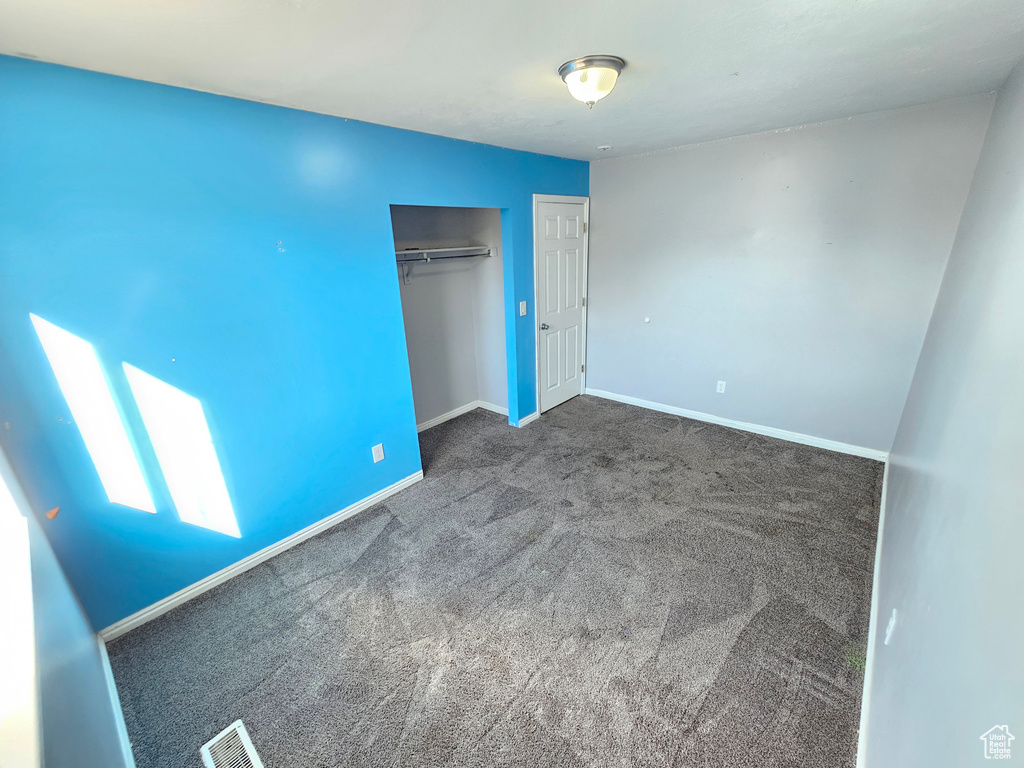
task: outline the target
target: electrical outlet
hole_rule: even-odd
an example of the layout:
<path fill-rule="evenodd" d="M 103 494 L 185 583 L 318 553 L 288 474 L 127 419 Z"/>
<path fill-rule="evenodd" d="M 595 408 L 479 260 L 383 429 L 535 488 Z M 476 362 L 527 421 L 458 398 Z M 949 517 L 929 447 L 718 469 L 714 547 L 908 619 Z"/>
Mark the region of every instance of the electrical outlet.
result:
<path fill-rule="evenodd" d="M 381 461 L 385 458 L 383 444 L 378 444 L 373 446 L 372 450 L 373 460 L 375 464 Z"/>
<path fill-rule="evenodd" d="M 527 316 L 527 301 L 521 301 L 519 305 L 519 312 L 520 316 Z"/>
<path fill-rule="evenodd" d="M 717 393 L 726 393 L 726 381 L 719 380 L 717 383 Z"/>

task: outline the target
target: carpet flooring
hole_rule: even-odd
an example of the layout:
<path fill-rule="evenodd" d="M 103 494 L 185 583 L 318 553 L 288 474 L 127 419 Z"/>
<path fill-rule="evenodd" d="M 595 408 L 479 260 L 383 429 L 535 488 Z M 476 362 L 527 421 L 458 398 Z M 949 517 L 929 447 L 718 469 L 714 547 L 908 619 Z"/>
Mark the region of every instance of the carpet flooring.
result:
<path fill-rule="evenodd" d="M 242 717 L 267 768 L 451 766 L 731 766 L 854 766 L 883 464 L 589 397 L 578 397 L 520 430 L 484 410 L 472 412 L 421 434 L 425 480 L 110 644 L 111 661 L 139 768 L 199 768 L 199 746 L 236 719 Z"/>

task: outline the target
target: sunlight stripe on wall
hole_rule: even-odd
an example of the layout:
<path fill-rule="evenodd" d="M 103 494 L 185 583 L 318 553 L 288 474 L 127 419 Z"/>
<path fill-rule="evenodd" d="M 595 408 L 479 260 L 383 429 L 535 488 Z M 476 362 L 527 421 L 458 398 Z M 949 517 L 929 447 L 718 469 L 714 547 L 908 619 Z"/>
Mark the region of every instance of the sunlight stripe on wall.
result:
<path fill-rule="evenodd" d="M 69 332 L 31 313 L 31 319 L 69 408 L 72 419 L 79 429 L 110 502 L 152 513 L 156 511 L 141 469 L 98 359 L 91 344 Z"/>
<path fill-rule="evenodd" d="M 198 399 L 124 362 L 123 367 L 152 443 L 171 496 L 182 521 L 235 537 L 241 536 L 202 405 Z"/>

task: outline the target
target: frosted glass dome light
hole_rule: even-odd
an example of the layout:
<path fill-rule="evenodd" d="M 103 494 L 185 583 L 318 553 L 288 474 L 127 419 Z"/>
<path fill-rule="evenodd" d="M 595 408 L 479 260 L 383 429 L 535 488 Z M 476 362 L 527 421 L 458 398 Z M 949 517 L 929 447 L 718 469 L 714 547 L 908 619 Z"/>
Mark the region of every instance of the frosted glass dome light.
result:
<path fill-rule="evenodd" d="M 595 103 L 609 94 L 615 86 L 618 76 L 626 64 L 619 56 L 586 56 L 566 62 L 557 71 L 567 86 L 570 93 L 574 98 L 592 108 Z"/>

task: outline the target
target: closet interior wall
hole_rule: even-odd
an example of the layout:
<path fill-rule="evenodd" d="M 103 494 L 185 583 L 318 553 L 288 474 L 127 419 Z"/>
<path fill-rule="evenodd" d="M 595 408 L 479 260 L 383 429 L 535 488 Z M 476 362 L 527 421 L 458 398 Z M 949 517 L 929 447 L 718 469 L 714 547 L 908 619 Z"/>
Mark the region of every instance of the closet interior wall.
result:
<path fill-rule="evenodd" d="M 403 278 L 403 267 L 397 267 L 417 422 L 421 429 L 475 405 L 507 415 L 508 406 L 500 209 L 391 206 L 391 211 L 396 250 L 482 245 L 493 249 L 493 256 L 413 263 L 408 284 Z"/>

